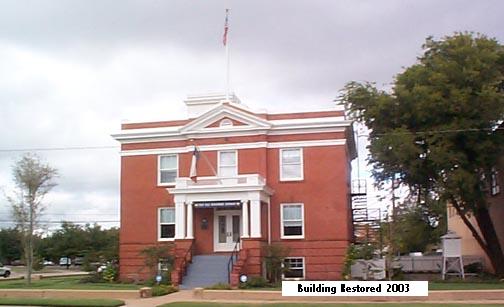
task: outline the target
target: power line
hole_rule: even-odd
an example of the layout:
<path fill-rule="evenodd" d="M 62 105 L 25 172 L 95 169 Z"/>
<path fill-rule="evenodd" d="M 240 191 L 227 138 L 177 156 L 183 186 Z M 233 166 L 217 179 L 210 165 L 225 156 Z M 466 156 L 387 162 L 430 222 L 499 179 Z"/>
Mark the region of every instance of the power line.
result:
<path fill-rule="evenodd" d="M 118 149 L 121 147 L 114 145 L 115 146 L 110 145 L 108 146 L 76 146 L 70 147 L 72 146 L 62 147 L 46 147 L 24 148 L 14 148 L 0 149 L 0 152 L 20 152 L 41 151 L 56 151 L 77 150 L 92 150 L 113 149 Z"/>
<path fill-rule="evenodd" d="M 66 220 L 62 220 L 60 221 L 37 221 L 37 223 L 46 224 L 51 224 L 70 223 L 118 223 L 121 221 L 117 220 L 105 220 L 85 221 L 74 221 Z M 0 220 L 0 223 L 10 223 L 14 224 L 18 223 L 16 221 L 8 220 Z"/>
<path fill-rule="evenodd" d="M 41 151 L 56 151 L 79 150 L 91 150 L 114 149 L 120 149 L 120 146 L 112 145 L 108 145 L 104 146 L 75 146 L 53 147 L 44 147 L 22 148 L 12 148 L 0 149 L 0 153 L 5 152 L 18 152 Z M 373 136 L 400 135 L 405 135 L 412 134 L 410 135 L 423 134 L 443 134 L 447 133 L 468 132 L 477 132 L 484 131 L 493 132 L 497 130 L 504 130 L 504 127 L 499 127 L 495 128 L 472 128 L 456 129 L 436 130 L 414 131 L 397 132 L 377 133 Z M 371 136 L 368 134 L 360 134 L 356 136 Z"/>

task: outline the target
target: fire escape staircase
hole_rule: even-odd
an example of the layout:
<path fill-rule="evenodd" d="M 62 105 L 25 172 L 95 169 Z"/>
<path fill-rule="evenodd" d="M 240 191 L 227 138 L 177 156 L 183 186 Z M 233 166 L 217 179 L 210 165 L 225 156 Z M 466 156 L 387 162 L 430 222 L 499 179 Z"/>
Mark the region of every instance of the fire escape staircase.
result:
<path fill-rule="evenodd" d="M 369 209 L 367 205 L 367 184 L 365 179 L 357 179 L 352 181 L 352 210 L 354 243 L 358 244 L 381 243 L 380 228 L 380 222 L 381 214 L 380 209 Z"/>

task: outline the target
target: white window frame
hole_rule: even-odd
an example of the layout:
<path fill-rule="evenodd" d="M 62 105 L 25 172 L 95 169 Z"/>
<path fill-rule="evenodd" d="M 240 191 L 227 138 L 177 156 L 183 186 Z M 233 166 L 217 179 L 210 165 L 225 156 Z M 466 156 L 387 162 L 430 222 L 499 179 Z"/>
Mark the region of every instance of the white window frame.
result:
<path fill-rule="evenodd" d="M 221 150 L 223 151 L 218 151 L 217 164 L 218 172 L 218 176 L 221 177 L 222 177 L 221 172 L 221 162 L 220 158 L 222 153 L 228 153 L 233 152 L 235 155 L 235 176 L 238 176 L 238 151 L 236 150 Z"/>
<path fill-rule="evenodd" d="M 157 216 L 158 232 L 158 241 L 174 241 L 175 237 L 175 233 L 173 238 L 162 238 L 161 235 L 161 225 L 162 227 L 161 220 L 161 210 L 168 209 L 173 210 L 175 219 L 175 222 L 173 223 L 163 223 L 163 225 L 169 225 L 173 224 L 176 229 L 176 221 L 175 208 L 173 207 L 161 207 L 159 208 L 158 208 L 157 212 L 158 218 Z"/>
<path fill-rule="evenodd" d="M 225 118 L 221 120 L 219 124 L 219 127 L 229 127 L 233 126 L 233 124 L 232 120 L 228 118 Z"/>
<path fill-rule="evenodd" d="M 290 259 L 302 259 L 303 267 L 303 277 L 301 278 L 286 278 L 284 272 L 282 272 L 282 279 L 285 280 L 305 280 L 306 278 L 306 264 L 305 257 L 285 257 L 283 262 L 282 260 L 282 268 L 286 267 L 284 265 L 285 260 Z"/>
<path fill-rule="evenodd" d="M 157 168 L 157 173 L 158 177 L 157 181 L 158 186 L 171 186 L 175 185 L 175 181 L 173 182 L 169 182 L 165 183 L 161 182 L 161 158 L 164 157 L 171 156 L 175 156 L 176 160 L 176 178 L 180 177 L 179 176 L 179 159 L 178 154 L 161 154 L 163 155 L 158 155 Z M 163 169 L 163 171 L 166 170 L 174 170 L 172 169 Z"/>
<path fill-rule="evenodd" d="M 280 206 L 280 219 L 281 235 L 281 239 L 304 239 L 305 235 L 305 227 L 304 208 L 304 204 L 302 203 L 282 203 Z M 283 212 L 283 208 L 286 206 L 293 206 L 293 205 L 297 206 L 301 206 L 301 215 L 302 229 L 301 235 L 284 235 L 284 225 Z"/>
<path fill-rule="evenodd" d="M 279 153 L 279 163 L 280 171 L 279 169 L 280 177 L 280 181 L 299 181 L 304 180 L 304 165 L 303 152 L 303 148 L 299 147 L 300 148 L 297 147 L 293 148 L 280 148 Z M 283 151 L 287 151 L 285 150 L 299 150 L 300 154 L 300 177 L 297 177 L 285 178 L 283 174 L 283 158 L 282 160 L 283 155 Z"/>

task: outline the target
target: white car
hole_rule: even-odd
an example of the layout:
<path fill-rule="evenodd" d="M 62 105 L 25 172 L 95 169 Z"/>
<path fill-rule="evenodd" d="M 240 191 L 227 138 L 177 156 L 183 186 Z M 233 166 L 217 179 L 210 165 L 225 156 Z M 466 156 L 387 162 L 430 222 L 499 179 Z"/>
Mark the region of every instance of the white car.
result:
<path fill-rule="evenodd" d="M 0 276 L 3 276 L 5 278 L 9 277 L 11 274 L 11 269 L 7 267 L 4 267 L 1 263 L 0 265 Z"/>

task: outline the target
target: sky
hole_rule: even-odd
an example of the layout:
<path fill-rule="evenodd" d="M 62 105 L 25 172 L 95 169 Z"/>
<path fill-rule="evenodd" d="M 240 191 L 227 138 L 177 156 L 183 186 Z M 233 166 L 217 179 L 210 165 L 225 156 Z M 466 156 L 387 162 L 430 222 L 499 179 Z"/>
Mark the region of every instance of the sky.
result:
<path fill-rule="evenodd" d="M 2 0 L 0 14 L 0 227 L 10 226 L 9 206 L 4 196 L 12 192 L 12 164 L 28 149 L 53 149 L 35 151 L 43 160 L 59 170 L 57 185 L 46 198 L 47 210 L 42 220 L 51 222 L 47 227 L 54 227 L 60 220 L 99 222 L 105 227 L 117 226 L 119 219 L 119 178 L 120 164 L 118 143 L 109 136 L 118 131 L 122 121 L 165 120 L 187 117 L 183 101 L 186 95 L 225 91 L 225 50 L 222 44 L 225 8 L 229 8 L 230 86 L 243 103 L 253 109 L 266 109 L 274 112 L 331 108 L 342 87 L 349 81 L 370 81 L 389 89 L 395 75 L 414 63 L 422 51 L 421 47 L 427 36 L 439 39 L 456 31 L 480 32 L 503 42 L 502 16 L 504 1 L 470 1 L 456 0 L 434 1 L 391 1 L 251 0 L 235 1 L 73 0 Z M 360 177 L 366 177 L 370 174 L 366 162 L 366 137 L 358 137 L 360 158 Z M 371 206 L 379 206 L 378 197 L 383 191 L 369 191 Z M 70 149 L 75 147 L 104 147 L 96 149 Z M 354 179 L 358 175 L 354 164 Z"/>

